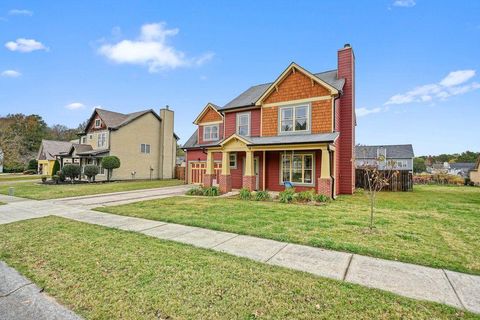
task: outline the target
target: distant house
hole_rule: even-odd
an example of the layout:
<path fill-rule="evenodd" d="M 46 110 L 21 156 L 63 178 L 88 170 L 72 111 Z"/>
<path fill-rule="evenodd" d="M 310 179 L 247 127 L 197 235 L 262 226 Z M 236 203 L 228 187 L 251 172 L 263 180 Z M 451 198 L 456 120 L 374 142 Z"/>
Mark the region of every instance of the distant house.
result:
<path fill-rule="evenodd" d="M 480 155 L 473 169 L 469 172 L 470 179 L 475 185 L 479 185 L 480 187 Z"/>
<path fill-rule="evenodd" d="M 43 175 L 47 175 L 51 176 L 53 173 L 53 168 L 56 157 L 57 154 L 69 151 L 73 143 L 66 141 L 42 140 L 36 159 L 38 162 L 38 173 Z"/>
<path fill-rule="evenodd" d="M 372 164 L 377 161 L 380 170 L 385 169 L 386 161 L 378 161 L 379 158 L 385 158 L 394 165 L 392 167 L 389 163 L 389 169 L 409 171 L 413 173 L 413 162 L 414 154 L 412 144 L 406 144 L 404 145 L 388 145 L 366 146 L 355 146 L 355 160 L 356 168 L 359 168 L 367 164 Z"/>
<path fill-rule="evenodd" d="M 152 109 L 126 114 L 100 109 L 95 109 L 87 124 L 84 132 L 79 133 L 79 138 L 70 142 L 62 141 L 43 140 L 37 157 L 38 163 L 38 170 L 41 174 L 52 175 L 54 161 L 59 160 L 61 168 L 66 164 L 79 164 L 82 168 L 82 173 L 85 165 L 96 165 L 100 167 L 100 173 L 97 177 L 97 181 L 107 177 L 101 165 L 101 161 L 104 156 L 115 155 L 120 159 L 121 164 L 120 168 L 113 171 L 112 179 L 118 180 L 135 179 L 169 179 L 174 177 L 174 171 L 178 138 L 173 131 L 174 125 L 174 112 L 166 108 L 161 110 L 159 115 Z"/>
<path fill-rule="evenodd" d="M 469 172 L 474 169 L 476 163 L 454 163 L 444 162 L 442 163 L 434 163 L 427 167 L 427 172 L 433 174 L 442 174 L 457 175 L 466 178 L 469 176 Z"/>

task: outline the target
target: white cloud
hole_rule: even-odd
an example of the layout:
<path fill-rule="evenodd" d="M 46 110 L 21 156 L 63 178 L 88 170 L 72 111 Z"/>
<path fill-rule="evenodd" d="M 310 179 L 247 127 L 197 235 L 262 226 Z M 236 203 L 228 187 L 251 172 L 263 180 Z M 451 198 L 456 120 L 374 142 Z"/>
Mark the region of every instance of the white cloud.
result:
<path fill-rule="evenodd" d="M 123 40 L 114 44 L 106 44 L 101 46 L 98 51 L 110 60 L 116 63 L 140 65 L 148 67 L 149 72 L 157 72 L 164 69 L 174 69 L 179 67 L 196 66 L 202 65 L 213 58 L 213 53 L 208 53 L 195 58 L 187 58 L 185 54 L 167 43 L 167 39 L 176 35 L 179 33 L 179 28 L 167 29 L 165 23 L 154 23 L 142 25 L 139 37 L 134 40 Z"/>
<path fill-rule="evenodd" d="M 9 15 L 17 15 L 32 16 L 33 14 L 33 12 L 29 10 L 23 9 L 13 9 L 8 12 Z"/>
<path fill-rule="evenodd" d="M 66 109 L 73 110 L 84 109 L 85 107 L 86 106 L 82 103 L 78 102 L 73 102 L 75 103 L 71 103 L 65 106 Z"/>
<path fill-rule="evenodd" d="M 398 0 L 394 1 L 393 5 L 399 7 L 412 7 L 416 5 L 416 4 L 415 0 Z"/>
<path fill-rule="evenodd" d="M 15 41 L 10 41 L 5 44 L 6 48 L 12 51 L 17 51 L 25 53 L 26 52 L 30 52 L 38 50 L 43 50 L 48 51 L 48 48 L 45 46 L 40 42 L 33 39 L 30 39 L 20 38 Z"/>
<path fill-rule="evenodd" d="M 475 70 L 460 70 L 451 72 L 438 83 L 430 84 L 419 86 L 405 93 L 393 95 L 384 105 L 394 105 L 419 102 L 432 102 L 435 100 L 444 100 L 452 96 L 461 95 L 480 88 L 480 84 L 476 82 L 466 83 L 476 74 Z"/>
<path fill-rule="evenodd" d="M 383 110 L 380 107 L 369 109 L 363 107 L 361 108 L 356 108 L 355 112 L 356 114 L 356 116 L 361 117 L 371 114 L 377 113 Z"/>
<path fill-rule="evenodd" d="M 475 70 L 461 70 L 457 71 L 454 71 L 449 73 L 440 83 L 440 85 L 448 87 L 458 85 L 466 82 L 475 76 Z"/>
<path fill-rule="evenodd" d="M 3 77 L 7 77 L 14 78 L 20 77 L 22 74 L 19 72 L 15 70 L 6 70 L 1 73 L 2 78 Z"/>

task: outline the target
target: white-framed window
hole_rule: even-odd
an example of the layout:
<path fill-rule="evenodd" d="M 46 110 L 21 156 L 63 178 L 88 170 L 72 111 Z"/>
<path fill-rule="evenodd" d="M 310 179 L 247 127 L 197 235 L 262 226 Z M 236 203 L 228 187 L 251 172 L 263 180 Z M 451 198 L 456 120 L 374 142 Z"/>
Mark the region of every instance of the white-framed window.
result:
<path fill-rule="evenodd" d="M 106 134 L 104 131 L 103 133 L 99 133 L 97 137 L 97 147 L 105 147 L 106 145 Z"/>
<path fill-rule="evenodd" d="M 243 113 L 238 113 L 236 116 L 236 133 L 243 136 L 250 136 L 250 117 L 251 113 L 249 112 L 245 112 Z"/>
<path fill-rule="evenodd" d="M 141 153 L 150 154 L 150 144 L 141 144 L 141 148 L 140 148 Z"/>
<path fill-rule="evenodd" d="M 231 170 L 232 169 L 236 169 L 237 167 L 237 154 L 235 153 L 230 153 L 229 158 L 229 162 Z"/>
<path fill-rule="evenodd" d="M 396 163 L 396 167 L 399 168 L 407 168 L 407 161 L 405 160 L 397 160 Z"/>
<path fill-rule="evenodd" d="M 281 182 L 289 181 L 295 184 L 314 185 L 314 154 L 282 154 L 281 157 L 280 164 Z"/>
<path fill-rule="evenodd" d="M 295 106 L 286 106 L 280 108 L 279 117 L 279 125 L 280 133 L 301 132 L 305 132 L 310 130 L 310 105 L 299 105 Z"/>
<path fill-rule="evenodd" d="M 101 120 L 99 119 L 95 119 L 95 128 L 100 128 L 101 126 Z"/>
<path fill-rule="evenodd" d="M 83 136 L 81 141 L 83 141 L 80 143 L 85 144 L 87 141 L 87 137 L 85 136 Z"/>
<path fill-rule="evenodd" d="M 93 140 L 93 135 L 91 133 L 89 136 L 90 141 L 92 138 Z"/>
<path fill-rule="evenodd" d="M 204 126 L 203 131 L 203 140 L 206 141 L 215 141 L 219 139 L 219 125 L 217 124 L 215 125 L 210 125 Z"/>

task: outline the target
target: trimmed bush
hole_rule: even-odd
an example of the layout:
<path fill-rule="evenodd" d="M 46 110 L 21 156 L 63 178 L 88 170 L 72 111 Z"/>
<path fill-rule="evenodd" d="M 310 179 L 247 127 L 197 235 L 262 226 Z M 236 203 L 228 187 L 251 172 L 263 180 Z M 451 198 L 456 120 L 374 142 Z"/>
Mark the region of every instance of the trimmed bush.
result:
<path fill-rule="evenodd" d="M 186 195 L 203 196 L 203 194 L 204 192 L 202 188 L 198 187 L 194 187 L 190 189 L 186 192 Z"/>
<path fill-rule="evenodd" d="M 54 175 L 53 174 L 52 179 L 55 183 L 56 184 L 58 184 L 60 182 L 60 178 L 59 175 Z"/>
<path fill-rule="evenodd" d="M 65 176 L 61 170 L 58 170 L 56 175 L 58 179 L 60 182 L 64 182 L 66 178 L 65 177 Z"/>
<path fill-rule="evenodd" d="M 249 189 L 243 188 L 239 191 L 239 198 L 242 200 L 250 200 L 252 197 L 252 195 Z"/>
<path fill-rule="evenodd" d="M 286 188 L 285 190 L 279 193 L 279 201 L 282 203 L 292 203 L 295 198 L 295 188 Z"/>
<path fill-rule="evenodd" d="M 69 177 L 73 184 L 74 179 L 80 175 L 81 173 L 81 168 L 79 165 L 71 164 L 67 164 L 65 165 L 64 165 L 61 171 L 64 176 Z"/>
<path fill-rule="evenodd" d="M 268 191 L 257 191 L 254 196 L 254 200 L 257 201 L 266 201 L 271 199 L 271 197 Z"/>
<path fill-rule="evenodd" d="M 119 158 L 115 156 L 107 156 L 103 158 L 102 159 L 101 164 L 104 169 L 107 169 L 107 181 L 110 181 L 111 176 L 113 169 L 116 169 L 120 167 L 121 163 Z"/>
<path fill-rule="evenodd" d="M 24 173 L 22 174 L 27 175 L 33 175 L 37 173 L 36 170 L 26 170 L 22 172 Z"/>
<path fill-rule="evenodd" d="M 220 193 L 218 187 L 212 186 L 213 187 L 205 188 L 203 190 L 203 195 L 206 196 L 218 196 Z"/>
<path fill-rule="evenodd" d="M 60 170 L 60 164 L 58 160 L 55 160 L 53 167 L 52 173 L 52 177 L 54 175 L 58 175 L 58 173 Z"/>
<path fill-rule="evenodd" d="M 47 181 L 47 177 L 46 176 L 42 176 L 41 179 L 42 183 L 45 183 Z"/>
<path fill-rule="evenodd" d="M 99 167 L 95 165 L 86 165 L 84 168 L 84 173 L 87 177 L 89 181 L 95 181 L 95 177 L 99 172 Z"/>
<path fill-rule="evenodd" d="M 33 170 L 36 174 L 38 167 L 38 163 L 36 159 L 31 159 L 28 163 L 27 168 L 25 169 L 29 170 Z"/>
<path fill-rule="evenodd" d="M 303 202 L 309 202 L 313 201 L 315 196 L 316 196 L 315 192 L 312 188 L 312 190 L 305 191 L 297 193 L 295 199 L 296 201 Z"/>

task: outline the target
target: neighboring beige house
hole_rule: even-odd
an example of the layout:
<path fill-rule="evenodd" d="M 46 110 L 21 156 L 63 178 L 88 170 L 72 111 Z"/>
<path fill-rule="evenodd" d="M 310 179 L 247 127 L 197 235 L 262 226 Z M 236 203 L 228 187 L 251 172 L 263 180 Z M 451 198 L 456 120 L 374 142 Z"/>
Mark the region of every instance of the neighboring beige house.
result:
<path fill-rule="evenodd" d="M 470 171 L 470 179 L 475 185 L 479 185 L 480 187 L 480 158 L 479 156 L 475 165 L 474 169 Z"/>
<path fill-rule="evenodd" d="M 174 177 L 174 172 L 177 142 L 178 138 L 174 133 L 174 112 L 167 108 L 161 109 L 159 115 L 152 109 L 126 114 L 100 109 L 95 109 L 87 124 L 85 132 L 80 133 L 78 143 L 72 143 L 69 150 L 56 155 L 62 166 L 67 163 L 78 163 L 83 167 L 88 164 L 100 165 L 103 157 L 111 155 L 117 156 L 120 160 L 121 164 L 120 168 L 114 170 L 111 178 L 115 180 L 138 179 L 169 179 Z M 97 180 L 106 179 L 106 172 L 101 168 L 100 173 L 96 178 Z"/>

